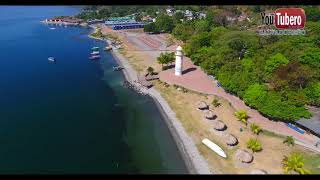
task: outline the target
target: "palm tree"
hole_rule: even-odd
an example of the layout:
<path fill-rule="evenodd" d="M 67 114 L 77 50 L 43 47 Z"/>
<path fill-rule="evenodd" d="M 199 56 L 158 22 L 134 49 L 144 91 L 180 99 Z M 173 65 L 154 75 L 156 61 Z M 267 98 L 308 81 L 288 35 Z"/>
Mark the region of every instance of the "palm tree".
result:
<path fill-rule="evenodd" d="M 258 135 L 262 130 L 260 127 L 261 126 L 256 125 L 258 124 L 252 123 L 250 126 L 251 130 L 254 134 Z"/>
<path fill-rule="evenodd" d="M 161 53 L 159 57 L 157 57 L 157 61 L 160 65 L 161 64 L 163 70 L 163 64 L 167 63 L 166 62 L 166 58 L 165 54 Z"/>
<path fill-rule="evenodd" d="M 247 127 L 247 121 L 248 117 L 247 112 L 246 110 L 240 110 L 236 112 L 235 111 L 235 115 L 238 119 L 240 121 L 246 125 Z"/>
<path fill-rule="evenodd" d="M 147 71 L 150 75 L 153 75 L 154 71 L 155 70 L 151 67 L 149 67 L 148 66 Z"/>
<path fill-rule="evenodd" d="M 163 68 L 163 64 L 168 64 L 168 63 L 172 64 L 174 62 L 175 58 L 175 57 L 174 53 L 161 53 L 159 57 L 157 57 L 157 59 L 158 63 L 162 65 L 162 70 Z"/>
<path fill-rule="evenodd" d="M 247 148 L 251 150 L 253 151 L 251 152 L 257 152 L 262 150 L 262 146 L 260 142 L 256 139 L 251 138 L 247 141 L 246 145 L 247 143 Z"/>
<path fill-rule="evenodd" d="M 295 142 L 294 143 L 294 138 L 291 136 L 287 136 L 285 140 L 282 142 L 285 143 L 289 146 L 292 145 L 290 146 L 294 146 Z"/>
<path fill-rule="evenodd" d="M 288 156 L 290 157 L 284 156 L 284 157 L 282 161 L 283 169 L 285 173 L 288 173 L 292 171 L 296 172 L 300 174 L 309 174 L 310 172 L 310 171 L 304 168 L 304 160 L 301 154 L 295 153 L 292 154 Z"/>
<path fill-rule="evenodd" d="M 217 107 L 221 105 L 221 104 L 218 99 L 213 99 L 212 104 L 214 107 Z"/>

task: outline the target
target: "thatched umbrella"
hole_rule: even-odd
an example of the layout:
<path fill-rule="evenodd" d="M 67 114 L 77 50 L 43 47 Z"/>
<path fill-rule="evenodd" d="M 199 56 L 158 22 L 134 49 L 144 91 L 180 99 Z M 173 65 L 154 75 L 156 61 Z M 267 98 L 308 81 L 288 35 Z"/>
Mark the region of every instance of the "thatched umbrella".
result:
<path fill-rule="evenodd" d="M 204 110 L 209 108 L 208 107 L 207 103 L 203 101 L 199 101 L 196 105 L 198 106 L 196 107 L 200 110 Z"/>
<path fill-rule="evenodd" d="M 227 133 L 224 138 L 225 141 L 227 145 L 232 146 L 237 145 L 238 141 L 236 137 L 234 135 Z"/>
<path fill-rule="evenodd" d="M 262 169 L 254 169 L 249 173 L 252 174 L 267 174 L 267 171 L 266 171 Z"/>
<path fill-rule="evenodd" d="M 216 118 L 216 116 L 211 110 L 208 110 L 204 111 L 204 117 L 207 119 L 212 120 Z"/>
<path fill-rule="evenodd" d="M 248 151 L 239 149 L 238 151 L 237 149 L 236 155 L 235 153 L 237 159 L 242 162 L 245 163 L 249 163 L 253 161 L 253 155 L 250 153 Z"/>
<path fill-rule="evenodd" d="M 225 123 L 220 120 L 216 120 L 218 121 L 214 121 L 212 122 L 213 124 L 214 129 L 217 130 L 221 131 L 226 129 L 226 127 Z"/>

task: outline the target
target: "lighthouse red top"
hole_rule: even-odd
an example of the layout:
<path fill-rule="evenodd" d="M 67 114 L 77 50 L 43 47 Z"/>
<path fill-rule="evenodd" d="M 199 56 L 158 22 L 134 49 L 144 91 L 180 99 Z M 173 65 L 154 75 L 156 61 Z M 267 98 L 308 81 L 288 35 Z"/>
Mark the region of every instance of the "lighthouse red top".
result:
<path fill-rule="evenodd" d="M 305 25 L 306 19 L 305 11 L 301 8 L 280 8 L 276 10 L 274 16 L 275 16 L 274 20 L 274 24 L 277 28 L 282 29 L 303 29 Z"/>

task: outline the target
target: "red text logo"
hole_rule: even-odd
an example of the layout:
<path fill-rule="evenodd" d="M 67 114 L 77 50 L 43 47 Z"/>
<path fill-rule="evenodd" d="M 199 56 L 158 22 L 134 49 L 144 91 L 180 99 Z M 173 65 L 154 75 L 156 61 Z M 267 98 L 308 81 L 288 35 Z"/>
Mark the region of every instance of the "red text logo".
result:
<path fill-rule="evenodd" d="M 274 14 L 274 24 L 277 28 L 282 29 L 303 29 L 305 25 L 306 19 L 305 11 L 301 8 L 279 8 L 281 9 L 277 9 Z"/>

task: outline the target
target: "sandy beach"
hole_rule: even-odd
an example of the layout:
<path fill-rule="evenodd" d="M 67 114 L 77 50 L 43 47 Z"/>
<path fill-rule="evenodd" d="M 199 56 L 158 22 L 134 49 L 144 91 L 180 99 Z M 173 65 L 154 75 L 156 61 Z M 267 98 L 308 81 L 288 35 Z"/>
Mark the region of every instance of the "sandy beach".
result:
<path fill-rule="evenodd" d="M 141 91 L 151 96 L 162 114 L 171 133 L 179 149 L 187 167 L 190 174 L 210 174 L 214 173 L 210 170 L 209 166 L 205 160 L 200 154 L 195 144 L 191 138 L 187 133 L 180 122 L 177 118 L 175 114 L 166 101 L 154 87 L 148 89 L 141 88 Z M 122 71 L 127 81 L 133 82 L 138 80 L 138 74 L 132 67 L 129 63 L 126 57 L 120 54 L 117 49 L 113 49 L 111 52 L 118 64 L 124 68 Z M 89 37 L 101 40 L 104 40 L 100 38 L 93 37 L 89 35 Z M 106 44 L 110 44 L 110 40 L 106 40 Z M 96 28 L 93 26 L 89 26 L 95 29 L 93 32 L 96 32 Z"/>

